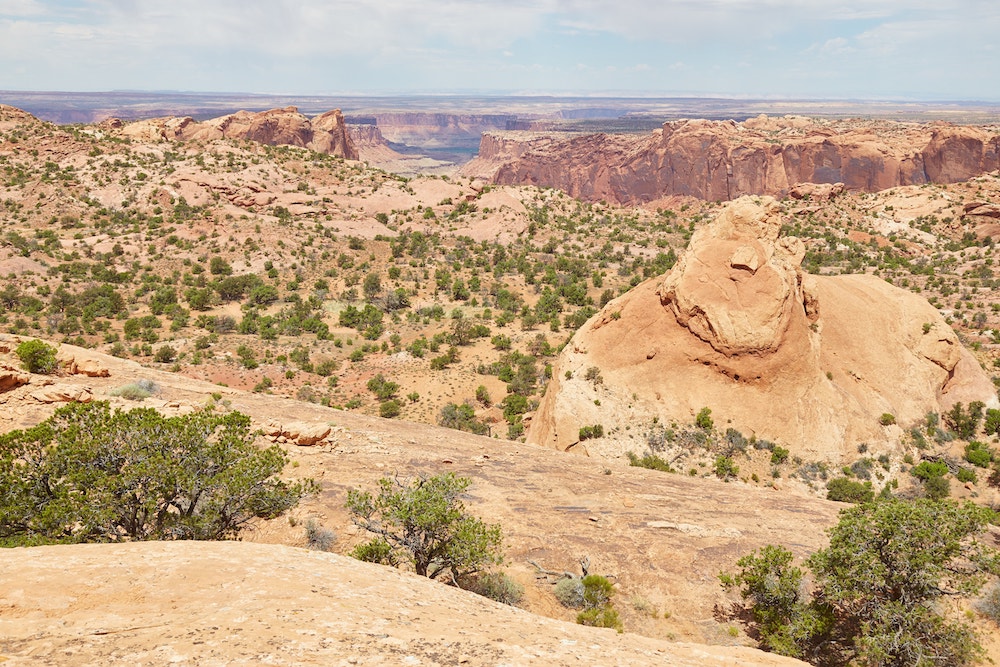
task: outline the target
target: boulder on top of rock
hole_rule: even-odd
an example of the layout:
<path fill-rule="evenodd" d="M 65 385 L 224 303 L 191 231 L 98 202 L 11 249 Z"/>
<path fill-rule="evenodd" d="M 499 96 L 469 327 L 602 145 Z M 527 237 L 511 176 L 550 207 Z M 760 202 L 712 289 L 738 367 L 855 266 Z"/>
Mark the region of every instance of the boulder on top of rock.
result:
<path fill-rule="evenodd" d="M 610 303 L 582 327 L 562 353 L 530 428 L 527 440 L 565 450 L 577 445 L 581 428 L 601 423 L 605 436 L 585 441 L 591 455 L 618 456 L 637 447 L 630 435 L 642 434 L 642 423 L 691 424 L 702 408 L 710 408 L 716 423 L 787 446 L 805 459 L 839 462 L 855 459 L 860 442 L 876 447 L 899 439 L 898 425 L 888 429 L 879 419 L 888 412 L 902 428 L 922 421 L 928 412 L 944 412 L 956 402 L 982 401 L 991 408 L 999 405 L 993 384 L 941 316 L 924 298 L 869 275 L 813 276 L 802 271 L 803 244 L 797 239 L 779 236 L 783 217 L 778 203 L 767 197 L 746 197 L 730 203 L 713 222 L 698 231 L 671 273 L 647 281 Z"/>
<path fill-rule="evenodd" d="M 677 322 L 718 351 L 729 356 L 748 353 L 773 352 L 786 340 L 787 329 L 796 315 L 803 314 L 814 320 L 818 313 L 808 311 L 803 304 L 816 302 L 814 295 L 805 293 L 809 288 L 804 280 L 800 265 L 805 252 L 802 242 L 796 238 L 779 238 L 782 221 L 777 204 L 770 200 L 765 206 L 747 198 L 737 201 L 723 210 L 716 222 L 703 227 L 693 236 L 689 248 L 666 278 L 658 291 L 661 304 L 672 312 Z"/>

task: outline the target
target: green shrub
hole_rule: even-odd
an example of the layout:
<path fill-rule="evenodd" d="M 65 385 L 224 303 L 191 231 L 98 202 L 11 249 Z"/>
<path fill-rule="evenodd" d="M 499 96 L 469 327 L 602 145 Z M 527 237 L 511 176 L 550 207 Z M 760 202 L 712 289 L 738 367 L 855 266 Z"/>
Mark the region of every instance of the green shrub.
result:
<path fill-rule="evenodd" d="M 890 413 L 883 413 L 879 419 L 879 423 L 884 426 L 887 426 L 896 424 L 896 420 L 895 416 Z"/>
<path fill-rule="evenodd" d="M 851 479 L 847 477 L 839 477 L 831 480 L 827 483 L 828 494 L 827 499 L 839 502 L 858 503 L 871 502 L 874 498 L 874 493 L 871 482 L 862 482 Z"/>
<path fill-rule="evenodd" d="M 480 435 L 488 434 L 489 426 L 476 417 L 474 408 L 467 403 L 460 404 L 448 403 L 441 409 L 438 419 L 438 424 L 444 427 L 469 432 Z"/>
<path fill-rule="evenodd" d="M 379 538 L 375 538 L 367 542 L 358 545 L 348 554 L 354 558 L 366 562 L 398 567 L 399 562 L 394 552 L 392 547 L 386 540 Z"/>
<path fill-rule="evenodd" d="M 942 500 L 946 498 L 950 495 L 950 482 L 945 476 L 935 476 L 924 480 L 923 485 L 925 494 L 928 499 L 935 500 Z"/>
<path fill-rule="evenodd" d="M 948 467 L 946 463 L 939 461 L 934 462 L 925 460 L 910 470 L 911 474 L 925 482 L 930 479 L 936 477 L 942 477 L 948 473 Z"/>
<path fill-rule="evenodd" d="M 466 513 L 461 497 L 472 483 L 470 479 L 445 473 L 432 477 L 414 479 L 408 486 L 395 477 L 385 477 L 380 480 L 378 494 L 353 489 L 348 492 L 346 505 L 355 524 L 374 535 L 373 540 L 356 548 L 352 554 L 365 560 L 393 565 L 406 561 L 412 564 L 418 575 L 434 578 L 448 571 L 453 580 L 478 573 L 488 566 L 502 562 L 502 532 L 499 524 L 490 525 Z"/>
<path fill-rule="evenodd" d="M 374 393 L 379 400 L 386 401 L 395 397 L 399 389 L 399 384 L 388 380 L 380 373 L 367 381 L 367 386 L 368 390 Z"/>
<path fill-rule="evenodd" d="M 32 373 L 45 374 L 52 374 L 57 369 L 56 348 L 40 340 L 34 339 L 19 344 L 14 351 L 22 363 L 24 368 Z"/>
<path fill-rule="evenodd" d="M 787 461 L 790 453 L 788 449 L 775 445 L 772 451 L 770 461 L 772 465 L 779 465 Z"/>
<path fill-rule="evenodd" d="M 764 647 L 781 654 L 802 658 L 821 656 L 836 664 L 931 667 L 935 665 L 964 665 L 976 662 L 985 654 L 970 624 L 942 615 L 946 608 L 940 601 L 957 591 L 969 597 L 976 594 L 996 566 L 997 551 L 974 538 L 987 528 L 994 512 L 974 504 L 888 498 L 842 510 L 839 523 L 830 531 L 830 545 L 805 561 L 813 575 L 813 592 L 807 597 L 801 569 L 792 566 L 792 553 L 780 546 L 768 546 L 739 560 L 737 575 L 719 575 L 725 589 L 738 587 Z M 992 591 L 976 605 L 995 613 L 1000 594 Z"/>
<path fill-rule="evenodd" d="M 1000 435 L 1000 410 L 991 408 L 987 409 L 984 424 L 984 432 L 988 435 Z"/>
<path fill-rule="evenodd" d="M 651 452 L 640 457 L 632 452 L 627 452 L 627 456 L 629 460 L 630 466 L 639 467 L 671 473 L 675 472 L 666 460 Z"/>
<path fill-rule="evenodd" d="M 112 410 L 107 402 L 66 405 L 33 429 L 0 435 L 0 486 L 5 492 L 0 514 L 0 538 L 13 543 L 42 539 L 59 542 L 236 538 L 255 518 L 272 518 L 296 505 L 303 496 L 317 488 L 311 480 L 289 483 L 276 478 L 287 462 L 287 455 L 277 445 L 263 450 L 255 445 L 249 417 L 236 412 L 218 415 L 203 411 L 167 419 L 152 409 Z"/>
<path fill-rule="evenodd" d="M 969 403 L 967 411 L 961 403 L 955 403 L 949 411 L 943 415 L 945 423 L 959 438 L 970 440 L 975 434 L 983 417 L 985 405 L 982 401 L 974 401 Z"/>
<path fill-rule="evenodd" d="M 975 472 L 971 470 L 965 468 L 961 468 L 956 472 L 956 477 L 959 481 L 963 483 L 970 482 L 975 483 L 977 480 L 977 476 Z"/>
<path fill-rule="evenodd" d="M 593 438 L 599 438 L 603 437 L 604 433 L 603 425 L 599 424 L 595 425 L 581 427 L 578 434 L 579 440 L 582 441 Z"/>
<path fill-rule="evenodd" d="M 719 455 L 715 460 L 714 465 L 714 472 L 717 477 L 725 480 L 738 476 L 739 472 L 739 468 L 733 461 L 731 457 Z"/>
<path fill-rule="evenodd" d="M 168 363 L 173 361 L 176 357 L 176 350 L 168 345 L 163 345 L 155 352 L 154 360 L 159 363 Z"/>
<path fill-rule="evenodd" d="M 712 430 L 714 423 L 711 415 L 712 411 L 709 407 L 704 407 L 698 413 L 695 420 L 695 426 L 704 430 Z"/>
<path fill-rule="evenodd" d="M 622 625 L 617 612 L 613 607 L 611 600 L 614 593 L 614 585 L 606 577 L 598 575 L 586 575 L 581 580 L 583 592 L 582 596 L 584 609 L 577 616 L 577 623 L 590 626 L 614 628 L 621 631 Z"/>
<path fill-rule="evenodd" d="M 488 572 L 469 577 L 464 577 L 458 582 L 460 587 L 482 596 L 507 605 L 516 606 L 522 601 L 524 594 L 524 587 L 503 572 Z"/>
<path fill-rule="evenodd" d="M 965 460 L 977 467 L 983 468 L 987 468 L 993 460 L 993 452 L 988 446 L 981 442 L 973 441 L 968 444 L 965 448 Z"/>
<path fill-rule="evenodd" d="M 401 405 L 396 399 L 391 399 L 380 403 L 379 413 L 380 417 L 387 418 L 395 418 L 401 414 Z"/>
<path fill-rule="evenodd" d="M 620 632 L 624 629 L 618 613 L 615 609 L 608 607 L 598 607 L 584 610 L 578 613 L 576 620 L 578 624 L 594 627 L 613 628 Z"/>

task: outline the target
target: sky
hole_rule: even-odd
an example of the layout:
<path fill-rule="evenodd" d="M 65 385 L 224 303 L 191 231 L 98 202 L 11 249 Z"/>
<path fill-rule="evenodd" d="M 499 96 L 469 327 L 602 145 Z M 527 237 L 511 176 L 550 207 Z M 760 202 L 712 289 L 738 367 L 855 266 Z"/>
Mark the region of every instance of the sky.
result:
<path fill-rule="evenodd" d="M 993 0 L 435 0 L 0 0 L 0 90 L 249 92 L 283 94 L 358 94 L 445 93 L 767 97 L 833 99 L 1000 100 L 1000 2 Z"/>

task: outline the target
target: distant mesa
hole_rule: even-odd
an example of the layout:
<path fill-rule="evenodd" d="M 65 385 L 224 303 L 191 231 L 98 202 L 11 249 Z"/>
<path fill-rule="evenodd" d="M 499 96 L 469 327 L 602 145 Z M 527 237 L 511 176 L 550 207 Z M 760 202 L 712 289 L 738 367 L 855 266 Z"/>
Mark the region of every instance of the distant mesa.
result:
<path fill-rule="evenodd" d="M 112 119 L 101 124 L 108 129 L 118 129 L 125 136 L 144 141 L 170 140 L 175 141 L 229 139 L 247 140 L 269 145 L 283 145 L 296 146 L 357 161 L 359 154 L 340 110 L 336 109 L 319 115 L 311 119 L 300 113 L 295 106 L 255 113 L 242 111 L 201 122 L 196 121 L 189 117 L 163 117 L 123 124 Z"/>
<path fill-rule="evenodd" d="M 800 269 L 805 247 L 798 238 L 780 236 L 783 212 L 773 198 L 743 197 L 729 204 L 713 222 L 698 230 L 675 267 L 665 275 L 645 282 L 610 303 L 581 328 L 563 352 L 530 429 L 528 441 L 564 450 L 578 447 L 579 431 L 584 425 L 602 424 L 606 437 L 585 442 L 591 454 L 620 455 L 631 446 L 626 431 L 641 439 L 641 423 L 691 424 L 699 410 L 709 406 L 716 421 L 750 436 L 778 442 L 804 458 L 838 462 L 857 452 L 859 443 L 887 443 L 893 438 L 878 418 L 888 412 L 903 427 L 921 422 L 929 411 L 942 412 L 956 402 L 980 401 L 997 408 L 996 388 L 942 317 L 924 298 L 869 275 L 813 276 Z"/>
<path fill-rule="evenodd" d="M 750 194 L 784 197 L 802 183 L 827 184 L 842 183 L 847 190 L 873 192 L 904 185 L 958 182 L 1000 168 L 1000 134 L 979 127 L 875 121 L 821 121 L 792 116 L 776 118 L 761 116 L 739 123 L 732 121 L 686 120 L 670 121 L 649 135 L 509 132 L 484 133 L 478 158 L 464 166 L 461 173 L 499 184 L 555 187 L 583 200 L 631 204 L 647 203 L 671 195 L 685 195 L 711 201 L 730 200 Z"/>

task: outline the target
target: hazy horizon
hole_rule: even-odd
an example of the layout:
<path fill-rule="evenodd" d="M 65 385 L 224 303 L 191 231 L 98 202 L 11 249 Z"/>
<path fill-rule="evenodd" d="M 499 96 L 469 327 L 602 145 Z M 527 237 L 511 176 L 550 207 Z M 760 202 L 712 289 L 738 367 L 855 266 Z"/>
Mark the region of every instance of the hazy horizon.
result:
<path fill-rule="evenodd" d="M 734 99 L 920 101 L 998 101 L 1000 94 L 993 69 L 1000 29 L 1000 5 L 986 0 L 962 0 L 945 4 L 928 0 L 834 0 L 826 4 L 797 0 L 671 0 L 655 4 L 633 0 L 380 0 L 270 0 L 225 0 L 158 2 L 143 0 L 0 0 L 0 90 L 85 92 L 130 91 L 355 96 L 454 95 L 641 97 L 705 97 Z"/>

